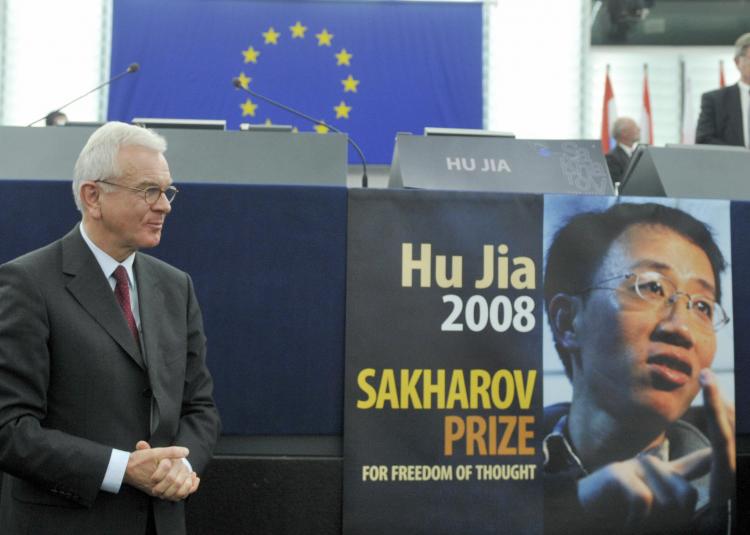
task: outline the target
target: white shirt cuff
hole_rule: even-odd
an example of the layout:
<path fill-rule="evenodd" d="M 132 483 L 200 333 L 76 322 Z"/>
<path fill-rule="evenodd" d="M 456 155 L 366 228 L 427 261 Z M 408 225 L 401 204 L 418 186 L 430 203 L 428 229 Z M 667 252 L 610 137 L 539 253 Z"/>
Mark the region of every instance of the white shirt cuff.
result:
<path fill-rule="evenodd" d="M 115 494 L 119 492 L 121 486 L 123 481 L 129 458 L 129 452 L 116 449 L 112 449 L 110 460 L 101 485 L 101 490 Z"/>

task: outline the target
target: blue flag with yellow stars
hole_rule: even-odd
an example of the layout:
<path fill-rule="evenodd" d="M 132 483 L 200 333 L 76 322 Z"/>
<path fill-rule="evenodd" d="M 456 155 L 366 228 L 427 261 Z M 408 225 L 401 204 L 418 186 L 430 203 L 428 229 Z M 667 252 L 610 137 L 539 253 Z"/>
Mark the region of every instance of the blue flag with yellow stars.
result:
<path fill-rule="evenodd" d="M 114 76 L 135 61 L 141 65 L 140 71 L 110 86 L 108 119 L 129 122 L 135 117 L 210 119 L 225 119 L 229 128 L 236 129 L 242 123 L 291 125 L 301 131 L 327 131 L 234 88 L 231 81 L 238 76 L 241 84 L 346 132 L 361 146 L 370 163 L 390 163 L 396 132 L 422 133 L 424 126 L 482 128 L 482 3 L 418 2 L 302 2 L 114 0 L 111 71 Z M 352 163 L 359 159 L 351 152 Z"/>

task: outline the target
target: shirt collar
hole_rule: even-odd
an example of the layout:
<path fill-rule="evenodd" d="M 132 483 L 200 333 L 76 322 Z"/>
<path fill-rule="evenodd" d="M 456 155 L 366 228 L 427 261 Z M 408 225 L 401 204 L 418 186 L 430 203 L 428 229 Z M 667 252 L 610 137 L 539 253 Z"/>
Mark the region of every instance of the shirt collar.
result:
<path fill-rule="evenodd" d="M 566 436 L 567 423 L 568 415 L 563 415 L 557 422 L 552 430 L 543 440 L 542 448 L 544 457 L 543 466 L 545 472 L 552 473 L 557 473 L 570 470 L 578 473 L 579 477 L 589 474 L 576 454 Z"/>
<path fill-rule="evenodd" d="M 590 473 L 584 466 L 567 437 L 567 422 L 568 418 L 567 414 L 560 418 L 550 433 L 544 438 L 542 446 L 544 460 L 543 465 L 544 471 L 548 473 L 557 473 L 571 471 L 576 473 L 578 477 L 584 477 Z M 669 439 L 665 438 L 661 443 L 647 450 L 642 451 L 639 455 L 653 455 L 664 461 L 669 461 Z"/>
<path fill-rule="evenodd" d="M 116 268 L 120 265 L 125 267 L 128 276 L 130 288 L 135 288 L 135 280 L 133 270 L 133 266 L 135 255 L 135 251 L 121 262 L 118 262 L 95 244 L 86 233 L 83 223 L 82 221 L 79 225 L 80 232 L 85 242 L 94 255 L 105 276 L 109 279 Z"/>
<path fill-rule="evenodd" d="M 618 145 L 625 151 L 628 157 L 631 157 L 637 144 L 638 143 L 634 143 L 631 147 L 624 145 L 626 144 L 619 143 Z"/>

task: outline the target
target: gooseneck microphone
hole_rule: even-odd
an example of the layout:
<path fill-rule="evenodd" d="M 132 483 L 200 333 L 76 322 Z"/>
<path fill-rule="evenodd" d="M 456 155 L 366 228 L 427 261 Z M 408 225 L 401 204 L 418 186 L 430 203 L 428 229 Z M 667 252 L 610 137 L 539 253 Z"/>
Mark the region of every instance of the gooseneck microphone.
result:
<path fill-rule="evenodd" d="M 366 161 L 363 152 L 359 147 L 352 139 L 337 128 L 320 120 L 314 118 L 306 114 L 243 86 L 239 77 L 236 77 L 231 80 L 235 87 L 257 98 L 316 124 L 329 128 L 335 132 L 346 136 L 347 140 L 357 152 L 361 160 L 363 168 L 362 187 L 367 189 L 368 183 Z"/>
<path fill-rule="evenodd" d="M 92 93 L 131 73 L 135 73 L 140 69 L 140 65 L 137 63 L 131 63 L 126 70 L 120 73 L 76 98 L 52 111 L 59 112 L 65 108 Z M 49 114 L 49 113 L 44 116 L 28 124 L 27 128 L 45 119 Z"/>

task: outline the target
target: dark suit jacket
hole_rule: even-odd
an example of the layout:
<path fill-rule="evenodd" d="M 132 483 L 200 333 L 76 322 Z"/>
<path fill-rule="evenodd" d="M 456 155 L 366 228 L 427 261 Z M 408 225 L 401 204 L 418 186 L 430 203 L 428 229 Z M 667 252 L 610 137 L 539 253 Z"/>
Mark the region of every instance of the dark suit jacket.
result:
<path fill-rule="evenodd" d="M 611 178 L 613 182 L 620 182 L 628 165 L 630 158 L 623 148 L 619 144 L 611 151 L 604 156 L 608 167 Z"/>
<path fill-rule="evenodd" d="M 701 109 L 696 132 L 696 144 L 710 144 L 733 145 L 741 146 L 745 145 L 743 131 L 743 124 L 739 88 L 738 83 L 730 86 L 702 94 Z"/>
<path fill-rule="evenodd" d="M 177 444 L 190 448 L 189 463 L 200 474 L 210 460 L 219 431 L 219 418 L 212 399 L 212 380 L 205 364 L 205 340 L 200 312 L 190 276 L 148 255 L 137 253 L 133 266 L 138 286 L 142 333 L 148 367 L 130 332 L 105 275 L 76 228 L 65 237 L 45 247 L 0 266 L 0 470 L 6 473 L 1 497 L 0 522 L 2 534 L 133 534 L 145 532 L 149 500 L 153 503 L 155 522 L 160 535 L 185 534 L 184 502 L 175 503 L 151 498 L 124 483 L 118 494 L 99 491 L 113 448 L 131 452 L 138 440 L 147 439 L 153 447 Z M 150 433 L 151 396 L 159 410 L 158 426 Z"/>

